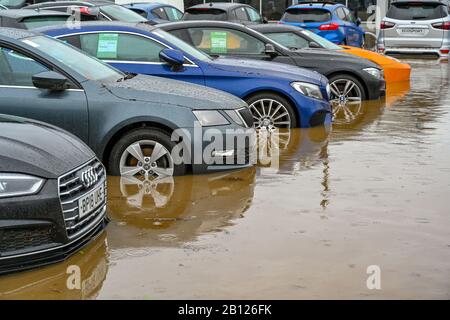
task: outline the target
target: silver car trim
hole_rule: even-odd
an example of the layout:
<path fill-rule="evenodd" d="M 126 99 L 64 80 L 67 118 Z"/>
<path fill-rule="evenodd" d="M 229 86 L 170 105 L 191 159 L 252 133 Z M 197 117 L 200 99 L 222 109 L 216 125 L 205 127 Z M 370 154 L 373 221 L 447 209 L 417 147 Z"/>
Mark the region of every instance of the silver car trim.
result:
<path fill-rule="evenodd" d="M 25 89 L 30 89 L 41 90 L 45 90 L 43 89 L 37 88 L 33 86 L 24 86 L 6 85 L 0 85 L 0 88 L 8 88 Z M 85 92 L 85 90 L 81 89 L 67 89 L 63 91 L 81 92 Z"/>

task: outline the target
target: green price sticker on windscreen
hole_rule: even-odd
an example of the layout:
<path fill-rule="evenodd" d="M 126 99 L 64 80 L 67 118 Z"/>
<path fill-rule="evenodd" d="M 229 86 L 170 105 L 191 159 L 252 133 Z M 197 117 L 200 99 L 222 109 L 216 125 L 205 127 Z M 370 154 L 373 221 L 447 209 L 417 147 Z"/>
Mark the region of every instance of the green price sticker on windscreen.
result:
<path fill-rule="evenodd" d="M 119 36 L 118 34 L 99 34 L 98 42 L 97 55 L 98 58 L 111 59 L 116 59 L 117 57 L 118 40 Z"/>
<path fill-rule="evenodd" d="M 227 39 L 227 32 L 211 32 L 210 36 L 211 42 L 211 53 L 219 53 L 217 54 L 223 53 L 227 53 L 228 42 Z"/>

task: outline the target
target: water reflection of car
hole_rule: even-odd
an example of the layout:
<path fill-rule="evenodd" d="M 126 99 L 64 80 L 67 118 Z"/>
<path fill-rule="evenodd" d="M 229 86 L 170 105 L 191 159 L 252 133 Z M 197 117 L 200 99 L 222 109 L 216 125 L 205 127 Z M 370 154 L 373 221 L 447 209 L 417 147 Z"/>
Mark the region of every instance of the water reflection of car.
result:
<path fill-rule="evenodd" d="M 157 24 L 162 23 L 179 21 L 182 17 L 183 13 L 175 7 L 171 5 L 165 3 L 153 2 L 149 3 L 141 2 L 135 2 L 131 3 L 122 5 L 128 9 L 140 15 L 146 19 L 152 24 Z"/>
<path fill-rule="evenodd" d="M 23 270 L 62 261 L 83 247 L 100 234 L 106 224 L 106 171 L 93 152 L 80 140 L 58 128 L 42 123 L 15 117 L 0 115 L 0 274 Z"/>
<path fill-rule="evenodd" d="M 201 234 L 220 231 L 245 213 L 251 204 L 253 197 L 256 173 L 255 168 L 251 168 L 229 173 L 169 178 L 151 181 L 114 177 L 109 177 L 108 186 L 109 213 L 114 221 L 109 227 L 108 240 L 111 250 L 123 248 L 164 246 L 179 245 L 194 240 Z"/>
<path fill-rule="evenodd" d="M 100 291 L 106 278 L 109 266 L 106 233 L 104 233 L 82 250 L 65 261 L 61 263 L 38 269 L 4 276 L 0 277 L 0 300 L 62 300 L 95 299 Z M 79 283 L 76 278 L 79 267 L 80 274 Z M 67 287 L 69 283 L 72 287 Z M 79 288 L 75 285 L 79 284 Z"/>

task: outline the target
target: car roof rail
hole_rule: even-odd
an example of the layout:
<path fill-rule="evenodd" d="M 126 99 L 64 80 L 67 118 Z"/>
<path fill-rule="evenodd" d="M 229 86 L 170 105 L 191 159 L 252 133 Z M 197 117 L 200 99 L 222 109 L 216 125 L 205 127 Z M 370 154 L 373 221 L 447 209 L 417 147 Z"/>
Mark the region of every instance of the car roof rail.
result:
<path fill-rule="evenodd" d="M 300 5 L 307 4 L 311 5 L 316 4 L 322 4 L 324 6 L 328 4 L 329 5 L 336 5 L 340 3 L 338 3 L 333 1 L 325 0 L 319 0 L 313 1 L 315 0 L 307 1 L 296 0 L 296 5 Z"/>

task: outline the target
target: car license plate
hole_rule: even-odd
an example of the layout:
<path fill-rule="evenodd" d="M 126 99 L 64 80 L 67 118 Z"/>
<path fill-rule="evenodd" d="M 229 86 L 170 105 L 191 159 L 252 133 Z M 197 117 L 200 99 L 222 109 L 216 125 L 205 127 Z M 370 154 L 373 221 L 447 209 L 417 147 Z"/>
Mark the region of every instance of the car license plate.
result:
<path fill-rule="evenodd" d="M 400 31 L 402 35 L 416 35 L 420 36 L 421 35 L 425 35 L 427 30 L 428 29 L 420 28 L 402 28 L 398 30 Z"/>
<path fill-rule="evenodd" d="M 78 200 L 79 216 L 79 218 L 82 218 L 90 213 L 94 210 L 103 202 L 105 197 L 104 194 L 104 187 L 102 184 L 101 186 L 94 190 L 89 193 Z"/>

